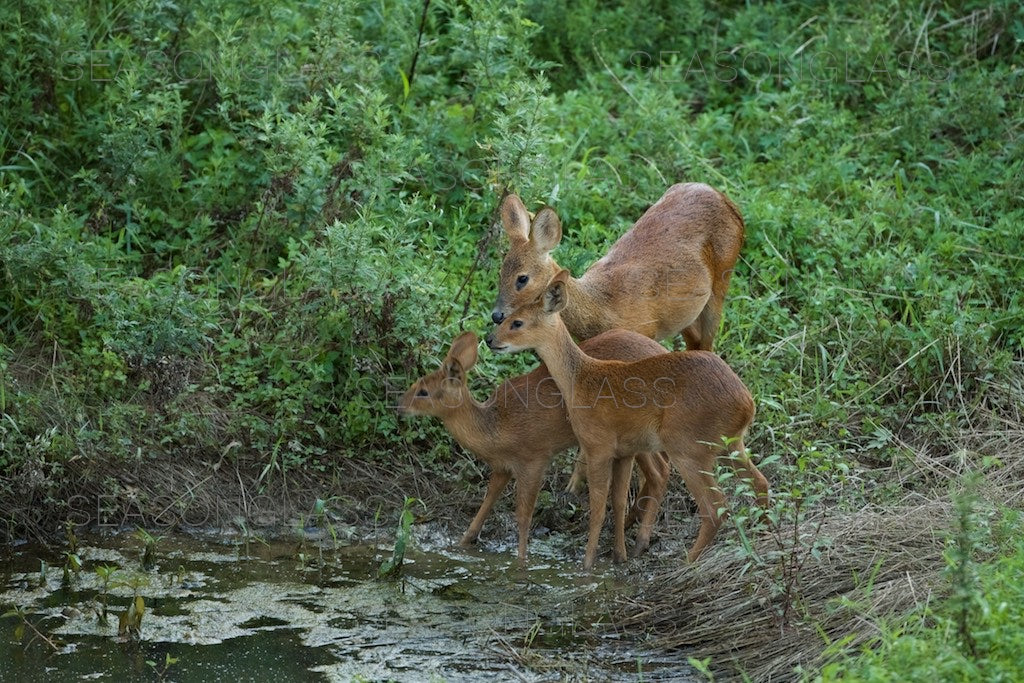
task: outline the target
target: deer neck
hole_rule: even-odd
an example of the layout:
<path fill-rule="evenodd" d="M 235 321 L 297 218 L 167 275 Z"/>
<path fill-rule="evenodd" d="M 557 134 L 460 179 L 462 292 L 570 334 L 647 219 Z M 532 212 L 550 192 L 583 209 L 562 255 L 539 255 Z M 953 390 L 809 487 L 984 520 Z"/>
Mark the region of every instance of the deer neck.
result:
<path fill-rule="evenodd" d="M 535 350 L 547 367 L 548 371 L 554 379 L 568 406 L 579 376 L 590 359 L 573 340 L 568 328 L 561 318 L 556 316 L 554 334 L 537 346 Z"/>
<path fill-rule="evenodd" d="M 487 444 L 493 443 L 496 435 L 496 410 L 493 400 L 485 404 L 476 401 L 467 389 L 457 409 L 443 419 L 446 428 L 464 448 L 477 452 L 486 448 Z"/>
<path fill-rule="evenodd" d="M 562 319 L 571 334 L 582 341 L 590 338 L 608 329 L 604 321 L 603 309 L 585 278 L 578 279 L 571 277 L 566 281 L 567 299 L 567 305 L 561 313 Z"/>

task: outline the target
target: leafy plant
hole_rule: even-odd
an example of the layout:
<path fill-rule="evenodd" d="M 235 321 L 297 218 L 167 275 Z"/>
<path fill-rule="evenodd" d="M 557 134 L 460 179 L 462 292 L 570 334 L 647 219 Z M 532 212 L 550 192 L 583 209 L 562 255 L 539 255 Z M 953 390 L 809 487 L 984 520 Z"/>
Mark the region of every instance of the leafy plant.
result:
<path fill-rule="evenodd" d="M 152 570 L 155 566 L 156 562 L 156 546 L 162 540 L 163 536 L 154 536 L 144 529 L 140 527 L 135 530 L 135 535 L 143 544 L 143 553 L 140 561 L 142 569 L 146 571 Z"/>
<path fill-rule="evenodd" d="M 98 565 L 94 571 L 101 581 L 98 595 L 99 603 L 96 612 L 97 620 L 100 625 L 106 625 L 108 620 L 108 600 L 109 590 L 119 570 L 117 566 L 103 565 Z"/>
<path fill-rule="evenodd" d="M 820 551 L 829 542 L 819 534 L 826 517 L 821 508 L 833 464 L 822 465 L 819 453 L 811 450 L 797 457 L 796 465 L 786 465 L 776 456 L 765 457 L 758 464 L 772 472 L 771 479 L 781 483 L 771 488 L 771 500 L 768 508 L 745 505 L 734 505 L 727 509 L 728 523 L 736 530 L 740 549 L 748 561 L 747 570 L 771 573 L 772 599 L 780 623 L 786 626 L 801 609 L 801 591 L 802 569 L 809 560 L 820 558 Z M 719 465 L 715 474 L 720 487 L 734 488 L 738 494 L 755 498 L 755 492 L 748 481 L 737 476 L 735 472 Z M 734 439 L 723 438 L 722 449 L 728 452 Z"/>
<path fill-rule="evenodd" d="M 406 548 L 411 536 L 411 526 L 414 518 L 411 508 L 418 501 L 414 498 L 406 497 L 402 510 L 400 514 L 391 557 L 383 562 L 378 569 L 378 577 L 384 579 L 396 579 L 400 577 L 405 556 Z"/>
<path fill-rule="evenodd" d="M 141 633 L 141 623 L 145 608 L 145 603 L 143 598 L 139 595 L 135 595 L 129 604 L 128 608 L 119 615 L 118 636 L 134 640 L 139 640 Z"/>
<path fill-rule="evenodd" d="M 166 679 L 171 667 L 179 661 L 179 658 L 172 657 L 169 653 L 166 652 L 163 667 L 159 666 L 157 662 L 152 660 L 146 660 L 146 664 L 152 668 L 158 679 L 162 680 Z"/>
<path fill-rule="evenodd" d="M 56 640 L 42 632 L 36 625 L 31 622 L 26 611 L 18 606 L 0 615 L 0 618 L 7 618 L 14 617 L 18 619 L 18 622 L 14 629 L 14 639 L 19 642 L 23 642 L 26 648 L 36 641 L 40 641 L 47 645 L 52 651 L 59 651 L 59 646 Z M 27 632 L 31 632 L 31 637 L 25 642 L 25 636 Z"/>

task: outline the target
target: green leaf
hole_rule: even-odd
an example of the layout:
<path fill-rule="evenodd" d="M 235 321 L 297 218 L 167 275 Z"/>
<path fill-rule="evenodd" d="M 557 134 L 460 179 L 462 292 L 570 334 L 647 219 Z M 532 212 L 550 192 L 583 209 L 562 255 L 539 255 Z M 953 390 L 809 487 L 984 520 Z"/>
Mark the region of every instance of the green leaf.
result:
<path fill-rule="evenodd" d="M 401 78 L 403 90 L 403 101 L 408 99 L 410 92 L 410 83 L 407 76 L 401 68 L 398 69 Z"/>

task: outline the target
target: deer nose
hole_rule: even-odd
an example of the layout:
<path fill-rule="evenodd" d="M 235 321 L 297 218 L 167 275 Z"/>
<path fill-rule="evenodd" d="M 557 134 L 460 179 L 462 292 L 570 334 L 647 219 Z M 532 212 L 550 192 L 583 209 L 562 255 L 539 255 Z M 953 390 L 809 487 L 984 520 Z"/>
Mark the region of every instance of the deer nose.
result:
<path fill-rule="evenodd" d="M 493 309 L 491 317 L 493 324 L 500 324 L 506 316 L 498 309 Z"/>
<path fill-rule="evenodd" d="M 486 335 L 485 340 L 486 345 L 490 348 L 493 342 L 493 333 L 490 333 Z"/>

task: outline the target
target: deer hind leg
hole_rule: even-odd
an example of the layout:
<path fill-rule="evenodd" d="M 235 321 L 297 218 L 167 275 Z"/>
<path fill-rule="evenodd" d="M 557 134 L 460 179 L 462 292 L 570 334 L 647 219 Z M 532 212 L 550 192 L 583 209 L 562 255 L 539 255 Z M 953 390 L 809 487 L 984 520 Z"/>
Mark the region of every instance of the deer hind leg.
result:
<path fill-rule="evenodd" d="M 632 555 L 636 557 L 649 547 L 653 527 L 658 515 L 662 501 L 667 491 L 670 466 L 664 454 L 643 453 L 637 455 L 637 462 L 644 475 L 645 481 L 631 510 L 628 525 L 640 518 L 640 527 Z"/>
<path fill-rule="evenodd" d="M 614 540 L 613 553 L 613 561 L 617 563 L 625 562 L 627 557 L 625 542 L 625 518 L 629 489 L 632 476 L 634 457 L 631 453 L 629 456 L 619 457 L 614 460 L 612 467 L 612 478 L 611 491 L 613 515 Z"/>
<path fill-rule="evenodd" d="M 719 330 L 725 299 L 728 289 L 733 269 L 727 269 L 716 277 L 712 276 L 711 289 L 711 295 L 694 324 L 700 337 L 696 340 L 699 345 L 694 347 L 689 346 L 689 338 L 687 349 L 696 348 L 709 351 L 713 350 L 713 344 Z"/>
<path fill-rule="evenodd" d="M 585 449 L 581 446 L 587 465 L 587 474 L 590 510 L 588 540 L 585 552 L 583 566 L 585 570 L 591 570 L 596 560 L 597 550 L 600 534 L 606 514 L 606 509 L 612 475 L 612 462 L 615 453 L 605 449 Z"/>
<path fill-rule="evenodd" d="M 719 329 L 725 296 L 725 289 L 715 288 L 695 321 L 682 330 L 687 350 L 713 350 L 713 343 Z"/>
<path fill-rule="evenodd" d="M 721 511 L 724 507 L 726 501 L 712 473 L 714 468 L 714 454 L 706 445 L 694 444 L 685 448 L 669 452 L 670 459 L 679 471 L 690 493 L 696 501 L 701 522 L 697 537 L 688 554 L 688 561 L 694 562 L 714 538 L 723 521 Z"/>
<path fill-rule="evenodd" d="M 505 489 L 511 478 L 511 472 L 492 470 L 486 493 L 479 509 L 460 542 L 463 546 L 472 544 L 478 538 L 485 520 L 490 513 L 496 501 Z"/>
<path fill-rule="evenodd" d="M 565 489 L 566 492 L 572 493 L 577 495 L 581 494 L 586 483 L 586 467 L 581 451 L 574 464 L 573 470 Z"/>
<path fill-rule="evenodd" d="M 524 565 L 526 560 L 528 542 L 533 513 L 540 488 L 542 484 L 544 470 L 546 466 L 546 462 L 539 467 L 533 467 L 521 474 L 517 480 L 517 491 L 516 514 L 518 533 L 518 558 L 520 565 Z"/>
<path fill-rule="evenodd" d="M 732 454 L 726 456 L 729 465 L 736 474 L 749 482 L 754 491 L 757 504 L 763 508 L 767 508 L 770 502 L 768 482 L 766 478 L 751 461 L 746 451 L 742 440 L 738 440 L 733 445 Z"/>
<path fill-rule="evenodd" d="M 628 512 L 625 523 L 627 528 L 631 527 L 644 517 L 652 491 L 656 489 L 659 472 L 658 468 L 650 453 L 636 453 L 635 462 L 639 470 L 638 476 L 642 482 L 638 493 Z M 652 477 L 656 479 L 652 482 Z"/>

